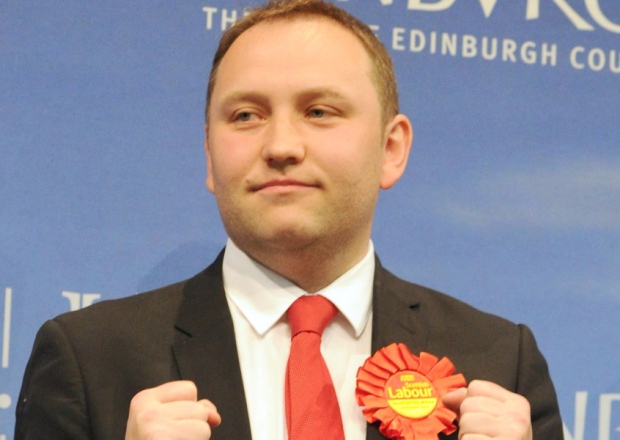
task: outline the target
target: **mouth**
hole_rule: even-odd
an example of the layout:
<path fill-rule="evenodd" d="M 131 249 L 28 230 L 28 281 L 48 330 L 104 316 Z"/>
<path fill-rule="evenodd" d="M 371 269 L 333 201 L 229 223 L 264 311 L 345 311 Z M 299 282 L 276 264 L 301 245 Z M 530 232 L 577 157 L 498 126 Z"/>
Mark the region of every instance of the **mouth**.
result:
<path fill-rule="evenodd" d="M 297 190 L 308 188 L 319 188 L 318 183 L 311 183 L 288 178 L 282 178 L 278 179 L 272 179 L 249 187 L 252 192 L 291 192 Z"/>

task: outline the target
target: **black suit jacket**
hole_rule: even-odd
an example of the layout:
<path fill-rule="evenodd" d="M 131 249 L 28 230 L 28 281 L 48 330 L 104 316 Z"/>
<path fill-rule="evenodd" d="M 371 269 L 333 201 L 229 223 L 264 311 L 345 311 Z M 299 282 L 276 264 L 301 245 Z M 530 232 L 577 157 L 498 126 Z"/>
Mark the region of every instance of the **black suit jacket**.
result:
<path fill-rule="evenodd" d="M 95 304 L 83 310 L 62 315 L 45 323 L 39 331 L 27 366 L 16 412 L 15 440 L 111 440 L 124 438 L 130 400 L 137 392 L 172 380 L 187 379 L 197 383 L 200 398 L 208 398 L 216 404 L 224 422 L 213 431 L 212 439 L 251 440 L 251 435 L 232 322 L 223 287 L 221 254 L 213 264 L 191 279 L 144 294 Z M 535 439 L 548 440 L 562 439 L 562 427 L 555 393 L 545 361 L 537 348 L 531 332 L 525 327 L 479 311 L 446 295 L 400 280 L 381 267 L 377 259 L 374 285 L 372 343 L 373 352 L 394 342 L 404 342 L 414 354 L 425 351 L 440 357 L 448 356 L 468 381 L 475 379 L 489 380 L 527 397 L 531 405 Z M 368 425 L 367 440 L 384 440 L 376 425 Z M 455 435 L 441 438 L 456 439 Z"/>

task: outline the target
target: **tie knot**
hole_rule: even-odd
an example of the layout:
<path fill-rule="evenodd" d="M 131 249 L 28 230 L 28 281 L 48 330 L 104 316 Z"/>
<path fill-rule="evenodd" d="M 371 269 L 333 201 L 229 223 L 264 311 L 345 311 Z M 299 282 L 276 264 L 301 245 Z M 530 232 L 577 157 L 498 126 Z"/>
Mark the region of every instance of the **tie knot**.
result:
<path fill-rule="evenodd" d="M 337 313 L 337 308 L 327 299 L 319 295 L 312 295 L 310 296 L 303 296 L 297 299 L 290 307 L 287 312 L 291 328 L 291 338 L 302 331 L 313 332 L 321 336 L 324 330 Z"/>

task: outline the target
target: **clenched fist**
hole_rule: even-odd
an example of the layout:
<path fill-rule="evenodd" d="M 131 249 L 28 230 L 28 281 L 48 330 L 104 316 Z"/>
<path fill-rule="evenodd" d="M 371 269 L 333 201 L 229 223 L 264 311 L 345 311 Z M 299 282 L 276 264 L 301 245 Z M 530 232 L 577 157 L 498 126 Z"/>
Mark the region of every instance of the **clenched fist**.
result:
<path fill-rule="evenodd" d="M 456 412 L 459 422 L 459 440 L 486 440 L 490 439 L 505 440 L 532 440 L 532 428 L 529 402 L 522 396 L 511 392 L 494 383 L 480 380 L 475 380 L 470 383 L 468 387 L 452 391 L 443 397 L 443 403 L 450 409 Z"/>
<path fill-rule="evenodd" d="M 197 400 L 197 389 L 194 383 L 187 381 L 173 381 L 154 388 L 144 390 L 135 395 L 131 402 L 125 440 L 208 440 L 211 436 L 211 428 L 220 424 L 221 418 L 215 407 L 209 400 Z"/>

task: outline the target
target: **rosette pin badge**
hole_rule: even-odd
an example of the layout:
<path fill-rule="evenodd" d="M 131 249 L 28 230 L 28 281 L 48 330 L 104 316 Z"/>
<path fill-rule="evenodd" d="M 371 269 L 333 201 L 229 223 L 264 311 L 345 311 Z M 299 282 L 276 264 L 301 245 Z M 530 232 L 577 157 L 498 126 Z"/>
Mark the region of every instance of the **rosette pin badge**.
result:
<path fill-rule="evenodd" d="M 379 431 L 386 437 L 395 440 L 436 440 L 441 432 L 451 434 L 457 429 L 453 423 L 457 415 L 442 404 L 441 397 L 450 391 L 467 385 L 463 374 L 454 374 L 455 368 L 452 362 L 445 357 L 440 360 L 429 353 L 421 352 L 419 357 L 412 354 L 404 344 L 394 343 L 379 350 L 359 368 L 357 376 L 356 398 L 359 405 L 363 407 L 363 415 L 369 423 L 380 421 Z"/>

